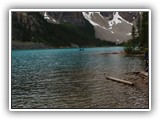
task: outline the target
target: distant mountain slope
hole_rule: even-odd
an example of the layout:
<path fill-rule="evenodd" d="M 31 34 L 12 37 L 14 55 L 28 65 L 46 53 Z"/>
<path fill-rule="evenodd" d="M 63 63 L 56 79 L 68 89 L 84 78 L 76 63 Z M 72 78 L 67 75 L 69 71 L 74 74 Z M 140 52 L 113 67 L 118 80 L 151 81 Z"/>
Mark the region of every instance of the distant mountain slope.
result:
<path fill-rule="evenodd" d="M 132 25 L 136 23 L 137 19 L 137 16 L 138 12 L 44 12 L 43 14 L 47 21 L 56 24 L 64 23 L 69 23 L 75 25 L 79 25 L 81 26 L 86 24 L 84 24 L 85 19 L 94 27 L 95 31 L 95 37 L 100 39 L 103 40 L 115 42 L 119 41 L 118 42 L 120 43 L 128 40 L 131 39 L 131 35 Z"/>
<path fill-rule="evenodd" d="M 84 46 L 97 46 L 110 45 L 114 45 L 113 41 L 114 42 L 116 42 L 120 43 L 128 40 L 131 39 L 131 33 L 132 25 L 135 24 L 137 17 L 137 13 L 135 12 L 12 12 L 12 40 L 14 41 L 29 42 L 36 42 L 43 43 L 50 46 L 57 47 L 68 47 L 75 46 L 79 47 Z"/>
<path fill-rule="evenodd" d="M 122 12 L 111 12 L 107 13 L 93 12 L 83 12 L 84 17 L 94 26 L 96 38 L 98 38 L 111 41 L 118 42 L 120 43 L 128 40 L 131 39 L 131 34 L 132 26 L 136 20 L 136 13 Z"/>

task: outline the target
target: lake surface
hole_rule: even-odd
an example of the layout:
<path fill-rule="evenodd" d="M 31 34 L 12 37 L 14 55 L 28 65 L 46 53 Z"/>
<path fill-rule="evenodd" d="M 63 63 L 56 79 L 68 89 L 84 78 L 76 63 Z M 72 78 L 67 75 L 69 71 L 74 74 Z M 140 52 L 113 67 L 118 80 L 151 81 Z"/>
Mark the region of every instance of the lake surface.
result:
<path fill-rule="evenodd" d="M 99 48 L 85 48 L 84 51 L 79 51 L 79 49 L 58 49 L 36 50 L 12 50 L 12 62 L 11 89 L 12 97 L 11 104 L 12 108 L 52 108 L 146 108 L 145 99 L 145 94 L 140 92 L 133 87 L 119 83 L 111 81 L 105 79 L 105 75 L 125 79 L 125 73 L 135 71 L 139 71 L 144 69 L 144 64 L 143 57 L 138 57 L 128 56 L 121 54 L 103 54 L 110 52 L 116 52 L 123 51 L 123 47 L 103 47 Z"/>

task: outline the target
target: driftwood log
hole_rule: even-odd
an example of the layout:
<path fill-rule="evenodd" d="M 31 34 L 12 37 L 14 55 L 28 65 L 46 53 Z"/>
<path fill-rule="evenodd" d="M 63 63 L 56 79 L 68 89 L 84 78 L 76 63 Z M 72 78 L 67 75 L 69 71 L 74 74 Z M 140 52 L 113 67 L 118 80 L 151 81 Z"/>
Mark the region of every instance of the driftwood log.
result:
<path fill-rule="evenodd" d="M 104 78 L 112 80 L 118 82 L 119 82 L 130 85 L 134 85 L 134 83 L 129 81 L 124 80 L 112 77 L 106 77 Z"/>
<path fill-rule="evenodd" d="M 140 74 L 146 77 L 148 77 L 148 73 L 146 72 L 141 71 Z"/>

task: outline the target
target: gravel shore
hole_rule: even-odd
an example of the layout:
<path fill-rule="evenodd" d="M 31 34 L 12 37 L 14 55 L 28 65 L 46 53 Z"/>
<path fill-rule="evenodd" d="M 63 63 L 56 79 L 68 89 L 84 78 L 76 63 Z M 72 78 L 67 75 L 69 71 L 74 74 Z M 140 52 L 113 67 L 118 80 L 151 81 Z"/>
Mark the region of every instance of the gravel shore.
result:
<path fill-rule="evenodd" d="M 12 41 L 12 48 L 13 50 L 17 50 L 30 49 L 48 49 L 53 47 L 49 46 L 48 46 L 42 43 L 32 42 L 26 42 L 16 41 Z"/>

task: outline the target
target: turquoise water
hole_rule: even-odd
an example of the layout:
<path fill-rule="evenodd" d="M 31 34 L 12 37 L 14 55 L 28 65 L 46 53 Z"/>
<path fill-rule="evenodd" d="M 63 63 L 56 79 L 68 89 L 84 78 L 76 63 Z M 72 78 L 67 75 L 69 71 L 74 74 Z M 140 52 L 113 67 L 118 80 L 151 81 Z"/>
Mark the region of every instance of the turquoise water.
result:
<path fill-rule="evenodd" d="M 16 50 L 12 51 L 12 73 L 11 77 L 12 87 L 11 85 L 12 93 L 12 108 L 120 108 L 126 108 L 132 106 L 130 97 L 137 92 L 135 89 L 128 87 L 121 86 L 117 87 L 117 83 L 109 82 L 105 80 L 104 74 L 110 76 L 121 78 L 125 78 L 125 72 L 138 71 L 144 69 L 143 57 L 134 57 L 128 56 L 121 54 L 103 54 L 110 52 L 116 52 L 123 51 L 123 47 L 105 47 L 103 48 L 87 48 L 83 51 L 79 51 L 79 49 L 58 49 L 36 50 Z M 123 97 L 121 99 L 126 101 L 118 105 L 116 99 L 113 94 L 117 93 L 118 89 L 131 90 L 131 95 L 129 93 L 127 99 Z"/>

